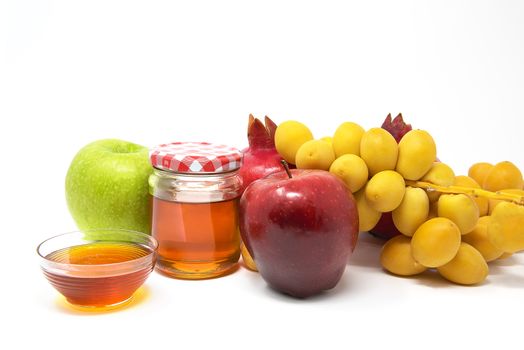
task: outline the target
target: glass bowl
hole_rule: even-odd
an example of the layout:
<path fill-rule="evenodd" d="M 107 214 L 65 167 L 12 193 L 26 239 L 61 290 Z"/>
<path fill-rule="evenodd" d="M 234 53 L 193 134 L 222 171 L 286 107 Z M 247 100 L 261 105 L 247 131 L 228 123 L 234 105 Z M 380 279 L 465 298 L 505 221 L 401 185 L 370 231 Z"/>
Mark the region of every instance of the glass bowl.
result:
<path fill-rule="evenodd" d="M 145 281 L 154 267 L 156 260 L 158 243 L 152 236 L 142 233 L 133 231 L 116 229 L 105 229 L 101 230 L 90 230 L 71 232 L 52 237 L 42 242 L 37 248 L 37 252 L 40 258 L 40 265 L 45 276 L 54 288 L 60 292 L 70 304 L 78 307 L 96 309 L 113 308 L 130 301 L 134 293 Z"/>

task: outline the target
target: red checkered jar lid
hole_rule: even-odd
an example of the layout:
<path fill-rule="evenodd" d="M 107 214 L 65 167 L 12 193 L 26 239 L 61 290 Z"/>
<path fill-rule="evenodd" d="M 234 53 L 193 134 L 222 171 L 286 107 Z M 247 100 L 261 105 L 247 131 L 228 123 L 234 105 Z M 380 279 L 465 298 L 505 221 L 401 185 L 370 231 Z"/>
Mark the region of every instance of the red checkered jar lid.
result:
<path fill-rule="evenodd" d="M 157 169 L 180 173 L 219 173 L 232 171 L 240 168 L 242 156 L 241 152 L 237 149 L 233 147 L 225 145 L 202 142 L 175 142 L 167 144 L 162 144 L 153 149 L 150 155 L 151 164 Z"/>

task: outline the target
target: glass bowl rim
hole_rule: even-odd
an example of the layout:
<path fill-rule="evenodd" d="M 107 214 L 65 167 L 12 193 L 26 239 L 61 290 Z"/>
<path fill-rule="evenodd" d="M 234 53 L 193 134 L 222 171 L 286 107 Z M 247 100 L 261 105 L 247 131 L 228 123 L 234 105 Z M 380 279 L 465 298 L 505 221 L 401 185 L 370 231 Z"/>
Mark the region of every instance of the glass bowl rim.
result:
<path fill-rule="evenodd" d="M 151 235 L 139 231 L 124 229 L 99 228 L 95 229 L 86 229 L 84 230 L 80 229 L 59 234 L 49 237 L 38 244 L 36 251 L 41 261 L 41 264 L 48 264 L 61 270 L 67 270 L 71 268 L 84 269 L 84 270 L 108 267 L 123 267 L 130 264 L 147 260 L 156 255 L 159 244 L 157 240 Z M 52 240 L 62 237 L 76 234 L 92 232 L 102 232 L 105 231 L 113 231 L 129 233 L 147 239 L 149 243 L 152 243 L 152 247 L 148 245 L 148 248 L 152 248 L 151 252 L 144 256 L 137 258 L 117 263 L 95 264 L 91 265 L 87 264 L 76 264 L 59 262 L 48 259 L 47 257 L 41 254 L 40 248 L 45 244 Z M 119 242 L 115 240 L 109 240 L 106 242 Z M 127 242 L 131 244 L 135 242 Z"/>

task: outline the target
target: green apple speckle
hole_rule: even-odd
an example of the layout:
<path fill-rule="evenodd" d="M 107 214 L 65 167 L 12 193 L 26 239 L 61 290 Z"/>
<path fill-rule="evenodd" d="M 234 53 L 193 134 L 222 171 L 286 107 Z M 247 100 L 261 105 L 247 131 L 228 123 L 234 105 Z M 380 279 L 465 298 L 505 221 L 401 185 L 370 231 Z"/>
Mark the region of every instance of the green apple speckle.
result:
<path fill-rule="evenodd" d="M 104 228 L 133 230 L 150 234 L 151 230 L 151 213 L 148 186 L 148 178 L 152 171 L 149 161 L 148 148 L 133 143 L 116 139 L 104 139 L 88 144 L 77 153 L 70 166 L 66 178 L 66 200 L 72 216 L 79 228 L 83 230 Z"/>

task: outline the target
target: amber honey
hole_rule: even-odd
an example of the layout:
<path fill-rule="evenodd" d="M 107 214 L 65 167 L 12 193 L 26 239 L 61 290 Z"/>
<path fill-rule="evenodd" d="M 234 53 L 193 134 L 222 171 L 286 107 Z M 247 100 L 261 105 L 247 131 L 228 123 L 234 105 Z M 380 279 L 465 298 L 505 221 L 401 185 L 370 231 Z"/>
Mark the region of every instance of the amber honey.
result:
<path fill-rule="evenodd" d="M 238 209 L 242 186 L 239 170 L 243 153 L 233 147 L 205 142 L 174 142 L 160 145 L 151 151 L 150 160 L 154 169 L 149 179 L 149 191 L 152 196 L 152 233 L 158 242 L 158 255 L 157 270 L 171 277 L 187 279 L 199 279 L 217 277 L 230 273 L 237 264 L 240 254 L 240 237 L 238 229 Z"/>
<path fill-rule="evenodd" d="M 159 243 L 158 254 L 157 270 L 173 277 L 189 279 L 211 278 L 225 274 L 235 266 L 238 261 L 240 253 L 240 239 L 238 229 L 238 198 L 215 202 L 193 203 L 168 201 L 153 197 L 153 235 Z"/>
<path fill-rule="evenodd" d="M 50 262 L 43 270 L 46 276 L 51 283 L 71 304 L 88 307 L 104 307 L 117 305 L 126 302 L 143 283 L 153 268 L 154 258 L 154 251 L 149 247 L 139 244 L 123 242 L 95 242 L 61 249 L 46 255 L 45 259 Z M 67 264 L 67 268 L 61 268 L 62 264 Z M 52 263 L 57 263 L 55 267 Z"/>

